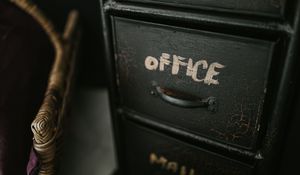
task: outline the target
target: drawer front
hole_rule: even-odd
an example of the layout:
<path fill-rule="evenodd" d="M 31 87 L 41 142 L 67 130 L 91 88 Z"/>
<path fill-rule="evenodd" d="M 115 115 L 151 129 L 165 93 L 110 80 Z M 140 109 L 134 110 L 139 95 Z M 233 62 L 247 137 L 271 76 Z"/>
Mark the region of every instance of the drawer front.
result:
<path fill-rule="evenodd" d="M 174 6 L 185 6 L 195 8 L 210 8 L 219 10 L 223 10 L 233 12 L 243 13 L 256 14 L 262 15 L 277 16 L 281 16 L 283 13 L 285 6 L 287 0 L 221 0 L 223 1 L 217 0 L 122 0 L 124 1 L 141 2 L 145 3 L 166 4 Z"/>
<path fill-rule="evenodd" d="M 197 148 L 182 142 L 141 127 L 130 122 L 125 122 L 125 148 L 124 146 L 126 174 L 133 175 L 210 175 L 250 175 L 252 172 L 252 167 L 246 164 L 244 164 L 205 150 Z"/>
<path fill-rule="evenodd" d="M 126 107 L 134 110 L 152 119 L 177 128 L 219 141 L 248 149 L 254 148 L 260 125 L 260 120 L 266 89 L 267 76 L 274 43 L 261 40 L 209 32 L 193 30 L 131 20 L 123 18 L 114 18 L 114 38 L 116 62 L 118 75 L 117 79 L 121 96 L 121 103 Z"/>

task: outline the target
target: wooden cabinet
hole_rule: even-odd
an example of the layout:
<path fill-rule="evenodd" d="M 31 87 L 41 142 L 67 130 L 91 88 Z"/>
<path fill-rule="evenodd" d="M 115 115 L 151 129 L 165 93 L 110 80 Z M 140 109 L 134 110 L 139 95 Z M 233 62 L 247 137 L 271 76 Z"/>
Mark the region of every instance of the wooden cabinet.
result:
<path fill-rule="evenodd" d="M 237 174 L 243 175 L 254 174 L 260 175 L 277 173 L 275 166 L 280 162 L 280 155 L 285 135 L 285 129 L 287 125 L 296 89 L 294 85 L 296 81 L 298 45 L 298 17 L 296 12 L 300 9 L 300 3 L 293 1 L 221 1 L 162 1 L 131 0 L 129 1 L 108 1 L 102 4 L 103 24 L 107 63 L 110 82 L 110 95 L 120 172 L 126 175 L 187 174 L 187 166 L 194 171 L 190 175 Z M 176 171 L 168 168 L 168 161 L 176 162 Z M 155 165 L 161 156 L 166 159 L 165 164 Z M 208 167 L 204 162 L 213 162 Z M 240 6 L 231 7 L 233 2 Z M 288 6 L 290 11 L 284 11 Z M 180 167 L 186 167 L 181 172 Z"/>

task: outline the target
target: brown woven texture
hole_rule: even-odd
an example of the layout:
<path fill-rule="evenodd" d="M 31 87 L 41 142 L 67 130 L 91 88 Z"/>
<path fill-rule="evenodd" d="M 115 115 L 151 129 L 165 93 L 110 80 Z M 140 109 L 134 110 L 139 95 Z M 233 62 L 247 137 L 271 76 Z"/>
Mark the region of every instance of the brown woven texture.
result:
<path fill-rule="evenodd" d="M 28 0 L 10 0 L 16 5 L 34 18 L 41 26 L 45 31 L 53 45 L 55 50 L 55 59 L 49 77 L 47 89 L 44 98 L 43 102 L 36 117 L 31 126 L 34 135 L 33 142 L 33 147 L 35 150 L 41 164 L 40 166 L 39 175 L 50 175 L 55 174 L 55 162 L 59 146 L 62 129 L 62 121 L 66 113 L 69 102 L 69 97 L 72 85 L 72 81 L 74 73 L 76 53 L 79 40 L 78 19 L 78 14 L 76 11 L 72 11 L 69 15 L 65 28 L 64 34 L 57 33 L 52 23 L 42 13 L 35 4 Z"/>

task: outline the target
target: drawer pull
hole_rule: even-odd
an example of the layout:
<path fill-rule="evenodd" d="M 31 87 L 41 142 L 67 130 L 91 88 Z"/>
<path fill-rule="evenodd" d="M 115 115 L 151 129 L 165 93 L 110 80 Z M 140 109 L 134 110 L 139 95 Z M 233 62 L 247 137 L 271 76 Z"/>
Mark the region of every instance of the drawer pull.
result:
<path fill-rule="evenodd" d="M 216 112 L 217 108 L 217 101 L 215 97 L 210 97 L 202 99 L 196 96 L 177 91 L 168 88 L 158 87 L 160 86 L 155 86 L 155 91 L 152 90 L 151 93 L 153 95 L 157 95 L 163 100 L 173 105 L 174 105 L 185 108 L 200 108 L 207 107 L 208 110 L 212 112 Z"/>

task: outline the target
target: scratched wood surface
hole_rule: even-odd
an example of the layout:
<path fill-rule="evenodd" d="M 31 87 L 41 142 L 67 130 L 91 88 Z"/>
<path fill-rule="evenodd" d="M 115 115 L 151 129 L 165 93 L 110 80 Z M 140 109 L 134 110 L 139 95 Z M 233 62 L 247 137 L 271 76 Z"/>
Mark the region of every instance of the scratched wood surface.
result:
<path fill-rule="evenodd" d="M 181 6 L 194 8 L 213 9 L 221 11 L 228 11 L 248 14 L 252 14 L 272 16 L 277 16 L 277 17 L 281 16 L 284 12 L 285 5 L 287 0 L 220 0 L 167 0 L 118 0 L 121 1 L 127 1 L 147 3 L 158 4 L 165 4 L 173 6 Z"/>
<path fill-rule="evenodd" d="M 173 27 L 119 18 L 115 18 L 115 53 L 118 71 L 118 78 L 122 104 L 126 107 L 141 113 L 147 117 L 171 126 L 225 143 L 248 149 L 255 149 L 256 139 L 260 129 L 261 114 L 265 96 L 269 65 L 272 54 L 274 42 L 250 38 Z M 151 94 L 153 90 L 153 84 L 158 86 L 193 95 L 200 98 L 215 97 L 218 103 L 217 112 L 212 112 L 204 108 L 197 108 L 193 109 L 174 106 Z M 150 69 L 147 60 L 150 55 L 155 62 L 151 64 L 155 69 Z M 188 62 L 193 62 L 194 69 L 191 74 Z M 210 71 L 210 67 L 214 64 L 223 65 Z M 179 66 L 178 60 L 174 59 L 180 55 L 182 59 Z M 170 59 L 164 59 L 169 55 Z M 194 65 L 200 62 L 204 64 Z M 205 82 L 208 76 L 209 81 Z"/>
<path fill-rule="evenodd" d="M 250 175 L 252 172 L 251 166 L 229 158 L 224 157 L 214 153 L 212 153 L 177 140 L 166 136 L 152 130 L 147 129 L 128 121 L 123 121 L 124 127 L 125 139 L 123 147 L 125 155 L 127 159 L 126 164 L 127 169 L 125 173 L 137 175 L 137 174 L 150 175 L 202 175 L 200 174 L 211 175 Z"/>

